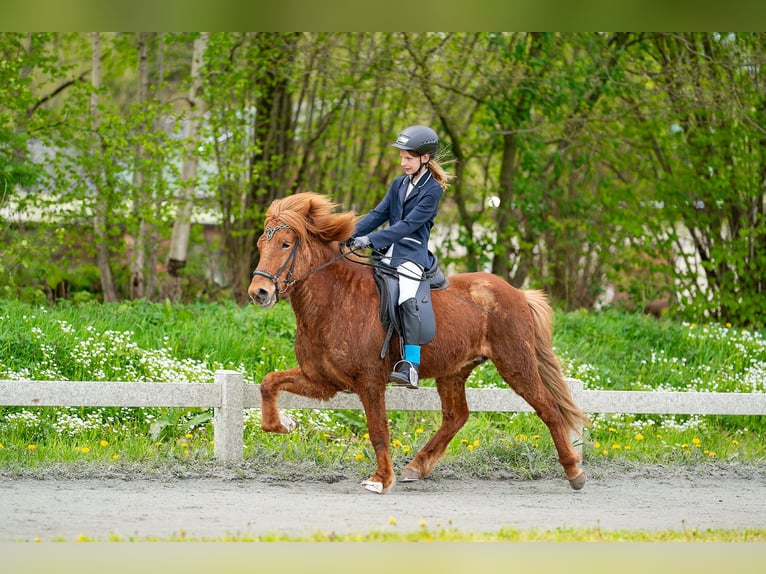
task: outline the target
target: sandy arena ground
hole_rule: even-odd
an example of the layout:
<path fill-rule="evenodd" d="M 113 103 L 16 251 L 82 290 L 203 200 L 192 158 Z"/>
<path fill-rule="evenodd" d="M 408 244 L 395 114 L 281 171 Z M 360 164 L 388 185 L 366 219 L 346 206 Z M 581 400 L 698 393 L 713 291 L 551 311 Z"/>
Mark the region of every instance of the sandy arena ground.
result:
<path fill-rule="evenodd" d="M 469 532 L 493 532 L 505 527 L 520 529 L 552 529 L 560 527 L 588 527 L 609 530 L 657 530 L 766 528 L 766 469 L 749 467 L 745 469 L 643 469 L 638 471 L 602 472 L 591 478 L 582 491 L 572 491 L 564 479 L 516 480 L 466 480 L 434 477 L 418 483 L 400 483 L 385 496 L 364 493 L 356 479 L 339 477 L 329 482 L 296 482 L 262 475 L 239 478 L 233 474 L 179 478 L 172 476 L 66 476 L 18 477 L 0 476 L 0 541 L 75 539 L 82 535 L 103 540 L 112 535 L 128 538 L 168 537 L 183 533 L 190 538 L 218 538 L 228 535 L 367 533 L 371 531 L 407 532 L 422 529 L 452 529 Z"/>

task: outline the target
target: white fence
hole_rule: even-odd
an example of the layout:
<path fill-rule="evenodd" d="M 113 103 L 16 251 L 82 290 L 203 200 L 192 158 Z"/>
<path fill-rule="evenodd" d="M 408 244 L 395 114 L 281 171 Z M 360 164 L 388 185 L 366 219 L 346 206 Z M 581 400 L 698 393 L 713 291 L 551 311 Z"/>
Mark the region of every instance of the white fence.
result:
<path fill-rule="evenodd" d="M 214 383 L 101 382 L 44 381 L 0 381 L 0 406 L 49 406 L 140 407 L 194 407 L 214 409 L 214 455 L 220 462 L 235 462 L 243 459 L 244 409 L 261 407 L 260 385 L 245 383 L 242 373 L 223 370 L 215 373 Z M 584 390 L 582 381 L 567 378 L 575 401 L 586 413 L 598 413 L 737 415 L 766 415 L 766 394 L 734 393 L 605 391 Z M 532 408 L 510 389 L 483 389 L 467 388 L 468 408 L 473 412 L 531 412 Z M 386 392 L 387 410 L 441 410 L 440 400 L 435 388 L 421 388 L 416 391 L 404 388 L 388 388 Z M 330 400 L 322 402 L 285 392 L 279 396 L 279 407 L 286 409 L 363 409 L 357 395 L 340 393 Z"/>

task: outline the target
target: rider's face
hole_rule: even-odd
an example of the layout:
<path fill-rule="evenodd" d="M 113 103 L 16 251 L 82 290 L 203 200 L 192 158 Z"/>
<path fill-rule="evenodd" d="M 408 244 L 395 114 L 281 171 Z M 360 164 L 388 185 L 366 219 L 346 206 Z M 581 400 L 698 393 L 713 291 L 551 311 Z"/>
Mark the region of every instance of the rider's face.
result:
<path fill-rule="evenodd" d="M 431 157 L 427 154 L 418 157 L 418 155 L 406 150 L 399 150 L 401 160 L 400 164 L 403 170 L 406 175 L 415 175 L 420 170 L 421 164 L 425 164 Z"/>

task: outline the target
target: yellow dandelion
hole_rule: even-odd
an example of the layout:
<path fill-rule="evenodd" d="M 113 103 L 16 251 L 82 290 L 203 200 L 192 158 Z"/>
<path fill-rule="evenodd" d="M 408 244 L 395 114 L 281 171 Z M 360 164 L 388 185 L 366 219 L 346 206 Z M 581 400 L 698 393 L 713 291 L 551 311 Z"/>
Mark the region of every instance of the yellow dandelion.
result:
<path fill-rule="evenodd" d="M 37 447 L 35 444 L 29 444 L 27 448 L 30 452 L 36 451 Z"/>
<path fill-rule="evenodd" d="M 402 445 L 402 443 L 397 439 L 392 442 L 392 446 L 395 448 L 400 448 Z"/>
<path fill-rule="evenodd" d="M 617 444 L 613 444 L 612 447 L 613 450 L 617 450 L 621 449 L 621 445 Z"/>
<path fill-rule="evenodd" d="M 468 444 L 468 440 L 466 439 L 461 439 L 460 443 L 464 445 Z"/>
<path fill-rule="evenodd" d="M 359 453 L 357 453 L 354 458 L 356 461 L 360 461 L 364 458 L 363 454 Z"/>
<path fill-rule="evenodd" d="M 34 540 L 34 542 L 41 542 L 41 538 L 37 537 L 35 537 Z"/>
<path fill-rule="evenodd" d="M 701 443 L 701 441 L 700 439 L 695 437 L 695 438 L 692 439 L 692 443 L 695 447 L 699 447 Z"/>
<path fill-rule="evenodd" d="M 390 517 L 389 518 L 389 523 L 394 526 L 397 524 L 397 523 L 396 519 L 392 516 Z"/>
<path fill-rule="evenodd" d="M 86 535 L 82 534 L 77 538 L 77 542 L 85 542 L 89 541 L 89 539 Z"/>
<path fill-rule="evenodd" d="M 616 432 L 616 429 L 613 427 L 609 427 L 608 430 L 610 432 Z"/>
<path fill-rule="evenodd" d="M 188 434 L 185 434 L 185 438 L 189 439 L 190 441 L 193 437 L 194 436 L 190 433 L 186 433 Z"/>
<path fill-rule="evenodd" d="M 411 452 L 411 447 L 408 445 L 403 445 L 402 448 L 402 452 L 405 454 Z"/>
<path fill-rule="evenodd" d="M 424 431 L 424 429 L 419 427 L 415 430 L 416 434 L 422 434 Z"/>
<path fill-rule="evenodd" d="M 697 327 L 697 324 L 695 323 L 691 323 L 689 327 L 693 329 Z"/>
<path fill-rule="evenodd" d="M 629 445 L 625 445 L 624 448 L 624 450 L 632 450 L 632 447 Z"/>
<path fill-rule="evenodd" d="M 102 447 L 106 447 L 110 444 L 105 440 L 101 440 L 100 442 L 100 446 Z"/>
<path fill-rule="evenodd" d="M 5 447 L 1 444 L 3 443 L 0 443 L 0 450 L 4 448 Z"/>
<path fill-rule="evenodd" d="M 427 526 L 427 522 L 425 520 L 421 519 L 419 522 L 419 526 L 422 528 L 425 528 Z"/>
<path fill-rule="evenodd" d="M 116 454 L 112 456 L 112 459 L 116 461 L 119 460 L 119 456 L 120 455 Z"/>
<path fill-rule="evenodd" d="M 474 446 L 471 444 L 470 443 L 467 447 L 468 450 L 472 452 L 474 450 Z"/>
<path fill-rule="evenodd" d="M 184 452 L 184 456 L 188 457 L 190 453 L 191 452 L 187 449 L 185 449 Z"/>
<path fill-rule="evenodd" d="M 739 444 L 739 442 L 735 439 L 731 441 L 731 444 L 734 446 L 738 446 Z M 2 448 L 2 445 L 0 445 L 0 448 Z"/>
<path fill-rule="evenodd" d="M 608 451 L 609 450 L 605 449 L 603 451 L 602 449 L 602 454 L 604 455 L 608 455 Z"/>
<path fill-rule="evenodd" d="M 90 451 L 89 447 L 82 447 L 80 451 L 81 453 L 86 454 L 90 452 Z"/>
<path fill-rule="evenodd" d="M 731 328 L 732 326 L 733 325 L 729 322 L 728 321 L 725 325 L 726 328 Z"/>
<path fill-rule="evenodd" d="M 662 436 L 661 434 L 657 434 L 656 437 L 658 440 L 662 440 Z"/>
<path fill-rule="evenodd" d="M 474 439 L 473 445 L 474 447 L 478 447 L 480 444 L 480 442 L 477 438 L 475 441 Z"/>
<path fill-rule="evenodd" d="M 596 450 L 598 450 L 602 447 L 601 446 L 599 442 L 595 442 L 593 447 L 595 451 Z"/>
<path fill-rule="evenodd" d="M 363 437 L 365 440 L 369 440 L 370 438 L 370 437 L 369 433 L 365 433 L 363 436 Z"/>
<path fill-rule="evenodd" d="M 716 452 L 714 451 L 709 451 L 708 455 L 711 457 L 716 457 Z"/>
<path fill-rule="evenodd" d="M 634 438 L 639 441 L 644 440 L 644 435 L 640 433 L 637 433 Z"/>

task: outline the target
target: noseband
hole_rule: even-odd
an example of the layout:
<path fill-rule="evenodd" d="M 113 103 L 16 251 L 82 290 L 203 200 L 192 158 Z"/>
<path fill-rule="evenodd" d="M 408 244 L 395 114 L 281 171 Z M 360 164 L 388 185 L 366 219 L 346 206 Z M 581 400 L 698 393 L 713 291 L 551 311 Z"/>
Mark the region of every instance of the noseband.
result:
<path fill-rule="evenodd" d="M 265 271 L 256 269 L 253 273 L 253 276 L 262 276 L 267 278 L 273 282 L 276 290 L 276 300 L 279 301 L 279 296 L 285 293 L 294 284 L 299 280 L 293 278 L 295 264 L 296 260 L 297 250 L 300 244 L 300 237 L 297 237 L 296 241 L 286 260 L 279 269 L 276 274 L 271 274 Z M 276 232 L 281 229 L 291 229 L 288 225 L 283 225 L 272 227 L 266 226 L 264 231 L 267 241 L 271 240 Z M 279 278 L 287 268 L 287 273 L 284 279 Z M 280 282 L 283 283 L 283 288 L 280 288 Z"/>

